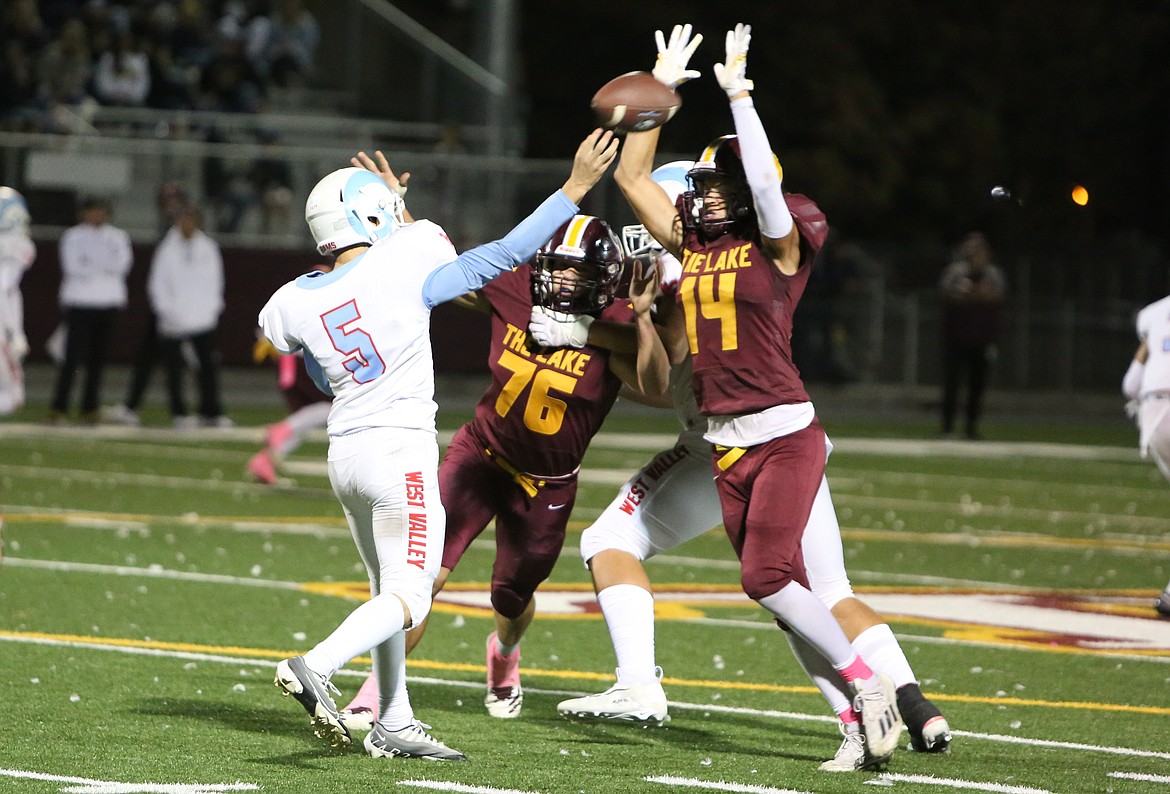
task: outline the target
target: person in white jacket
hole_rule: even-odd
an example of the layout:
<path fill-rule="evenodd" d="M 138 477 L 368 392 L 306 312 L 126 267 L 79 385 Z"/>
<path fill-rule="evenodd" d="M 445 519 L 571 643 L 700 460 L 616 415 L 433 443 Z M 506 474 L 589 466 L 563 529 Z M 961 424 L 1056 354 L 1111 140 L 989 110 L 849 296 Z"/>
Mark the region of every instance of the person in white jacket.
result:
<path fill-rule="evenodd" d="M 26 202 L 19 192 L 10 187 L 0 187 L 0 417 L 12 414 L 23 405 L 25 396 L 22 362 L 28 351 L 28 345 L 23 326 L 23 303 L 20 285 L 23 274 L 32 264 L 36 255 L 35 246 L 29 236 L 30 218 Z"/>
<path fill-rule="evenodd" d="M 149 301 L 157 319 L 160 346 L 167 373 L 167 386 L 172 416 L 176 428 L 187 429 L 201 425 L 213 427 L 229 427 L 231 422 L 223 413 L 219 380 L 219 354 L 216 346 L 215 333 L 224 305 L 223 293 L 224 287 L 223 260 L 218 244 L 200 229 L 201 213 L 195 205 L 189 204 L 177 213 L 175 222 L 155 250 L 147 285 Z M 189 416 L 184 391 L 186 363 L 184 347 L 190 345 L 198 366 L 199 401 L 198 418 Z"/>
<path fill-rule="evenodd" d="M 95 197 L 86 200 L 81 207 L 79 224 L 66 230 L 60 239 L 59 258 L 62 274 L 58 299 L 67 324 L 64 356 L 59 369 L 49 418 L 51 424 L 63 424 L 69 413 L 73 383 L 78 367 L 85 366 L 85 380 L 81 403 L 81 417 L 86 424 L 96 424 L 99 420 L 101 383 L 107 352 L 119 311 L 127 305 L 126 279 L 134 260 L 129 234 L 109 223 L 111 207 L 105 198 Z"/>

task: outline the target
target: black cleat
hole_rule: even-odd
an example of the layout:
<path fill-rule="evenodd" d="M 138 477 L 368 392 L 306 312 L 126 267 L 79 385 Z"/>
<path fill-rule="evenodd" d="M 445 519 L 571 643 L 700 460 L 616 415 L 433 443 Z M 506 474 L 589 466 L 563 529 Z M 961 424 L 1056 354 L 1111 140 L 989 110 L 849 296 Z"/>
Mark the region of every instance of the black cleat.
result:
<path fill-rule="evenodd" d="M 917 684 L 907 684 L 897 689 L 897 700 L 899 709 L 910 734 L 912 749 L 917 752 L 942 753 L 949 752 L 951 740 L 950 728 L 945 718 L 936 706 L 922 694 Z"/>

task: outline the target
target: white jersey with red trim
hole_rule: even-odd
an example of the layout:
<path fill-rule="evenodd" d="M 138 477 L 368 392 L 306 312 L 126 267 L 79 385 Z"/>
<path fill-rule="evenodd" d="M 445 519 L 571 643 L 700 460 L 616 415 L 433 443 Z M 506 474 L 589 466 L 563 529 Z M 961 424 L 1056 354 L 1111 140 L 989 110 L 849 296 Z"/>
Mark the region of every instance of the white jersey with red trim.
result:
<path fill-rule="evenodd" d="M 328 434 L 335 437 L 375 427 L 409 428 L 435 431 L 434 370 L 429 330 L 431 309 L 423 298 L 423 286 L 431 272 L 456 258 L 456 251 L 439 225 L 420 219 L 376 243 L 358 257 L 328 273 L 310 272 L 284 285 L 272 297 L 259 314 L 259 324 L 268 340 L 283 354 L 302 349 L 318 363 L 332 388 L 334 399 L 328 422 Z"/>

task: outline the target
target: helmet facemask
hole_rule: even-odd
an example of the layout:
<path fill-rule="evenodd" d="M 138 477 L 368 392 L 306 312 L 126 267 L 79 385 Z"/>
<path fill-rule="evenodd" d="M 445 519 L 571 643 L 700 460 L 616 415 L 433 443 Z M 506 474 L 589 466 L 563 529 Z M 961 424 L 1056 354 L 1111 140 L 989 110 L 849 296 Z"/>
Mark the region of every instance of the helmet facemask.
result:
<path fill-rule="evenodd" d="M 606 308 L 613 302 L 624 268 L 625 256 L 622 244 L 607 223 L 593 216 L 577 215 L 564 224 L 537 253 L 532 263 L 530 288 L 533 304 L 563 314 L 594 314 Z"/>

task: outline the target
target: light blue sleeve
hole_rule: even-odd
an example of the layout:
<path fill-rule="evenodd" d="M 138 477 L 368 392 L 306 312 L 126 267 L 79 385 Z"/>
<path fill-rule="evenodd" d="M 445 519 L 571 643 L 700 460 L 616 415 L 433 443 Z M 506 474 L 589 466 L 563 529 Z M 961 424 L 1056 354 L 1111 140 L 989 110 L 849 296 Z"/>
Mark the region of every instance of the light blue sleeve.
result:
<path fill-rule="evenodd" d="M 307 350 L 303 351 L 305 370 L 320 391 L 330 396 L 334 394 L 329 383 L 328 379 L 321 366 Z"/>
<path fill-rule="evenodd" d="M 531 214 L 501 239 L 470 249 L 451 262 L 441 266 L 428 275 L 422 290 L 422 297 L 428 309 L 477 289 L 501 274 L 527 261 L 562 225 L 576 214 L 578 207 L 559 189 L 547 199 Z"/>

